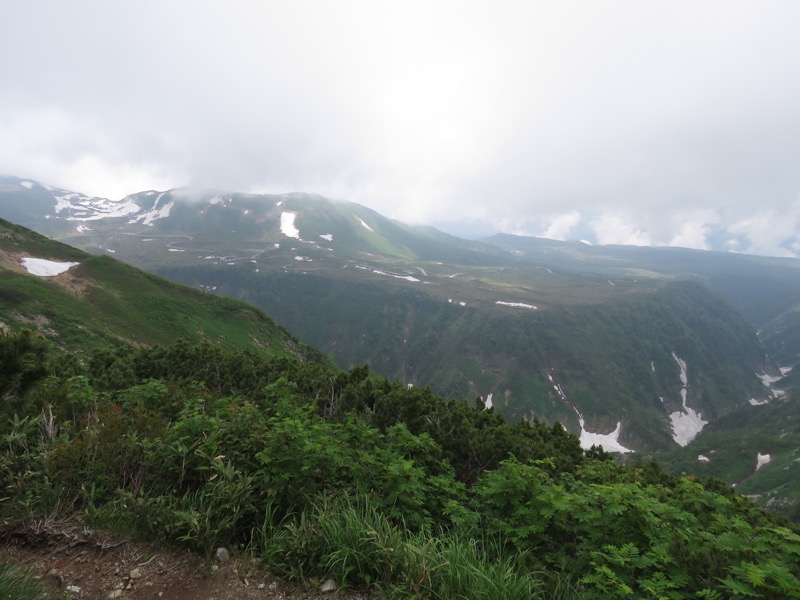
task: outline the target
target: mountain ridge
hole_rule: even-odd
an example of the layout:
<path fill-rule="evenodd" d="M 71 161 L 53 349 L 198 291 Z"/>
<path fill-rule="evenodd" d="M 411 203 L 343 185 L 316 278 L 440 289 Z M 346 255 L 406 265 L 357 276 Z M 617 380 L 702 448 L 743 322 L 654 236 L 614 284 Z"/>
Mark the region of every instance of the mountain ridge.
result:
<path fill-rule="evenodd" d="M 690 395 L 687 406 L 709 419 L 754 400 L 765 403 L 772 395 L 754 374 L 777 369 L 749 329 L 760 318 L 767 332 L 772 321 L 752 310 L 748 325 L 731 310 L 737 294 L 719 295 L 720 278 L 710 279 L 721 257 L 703 253 L 710 265 L 704 270 L 687 270 L 685 257 L 695 260 L 699 251 L 601 247 L 511 236 L 479 241 L 462 240 L 430 228 L 412 227 L 386 218 L 366 207 L 309 194 L 261 195 L 214 191 L 147 191 L 127 196 L 113 218 L 101 201 L 57 189 L 48 213 L 31 211 L 27 218 L 52 234 L 95 253 L 110 253 L 156 273 L 197 288 L 244 299 L 266 310 L 298 336 L 327 352 L 345 368 L 369 361 L 378 372 L 460 399 L 479 398 L 515 419 L 536 414 L 563 421 L 573 433 L 612 434 L 619 422 L 620 442 L 640 449 L 674 444 L 671 413 L 690 414 L 680 401 L 680 369 L 672 354 L 689 363 Z M 21 196 L 48 189 L 16 179 L 16 193 L 0 194 L 0 209 L 19 208 Z M 790 365 L 800 350 L 781 327 L 770 338 Z M 766 260 L 772 273 L 795 272 L 794 263 Z M 727 367 L 714 357 L 715 345 L 740 349 L 726 355 Z M 753 293 L 740 297 L 739 306 L 758 306 Z M 790 314 L 781 295 L 774 314 Z M 694 333 L 712 322 L 718 324 L 705 331 L 708 341 Z M 752 258 L 742 263 L 757 274 Z M 733 275 L 722 281 L 735 289 Z M 711 300 L 712 291 L 724 300 Z M 629 358 L 640 356 L 637 367 Z"/>

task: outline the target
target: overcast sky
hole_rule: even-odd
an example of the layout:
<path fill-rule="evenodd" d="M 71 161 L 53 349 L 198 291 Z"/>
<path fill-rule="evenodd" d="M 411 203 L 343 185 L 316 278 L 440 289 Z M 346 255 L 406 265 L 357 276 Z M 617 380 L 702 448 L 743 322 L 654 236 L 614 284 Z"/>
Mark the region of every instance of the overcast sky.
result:
<path fill-rule="evenodd" d="M 136 191 L 189 185 L 241 191 L 305 191 L 356 202 L 408 223 L 432 224 L 452 233 L 472 236 L 500 231 L 603 243 L 664 244 L 788 256 L 800 250 L 800 1 L 628 1 L 346 1 L 28 1 L 0 0 L 0 172 L 114 199 Z"/>

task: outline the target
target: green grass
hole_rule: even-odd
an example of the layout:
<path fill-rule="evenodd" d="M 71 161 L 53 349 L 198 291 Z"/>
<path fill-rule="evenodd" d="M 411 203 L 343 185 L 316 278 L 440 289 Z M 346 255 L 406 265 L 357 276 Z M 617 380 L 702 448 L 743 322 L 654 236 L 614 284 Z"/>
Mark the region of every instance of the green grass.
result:
<path fill-rule="evenodd" d="M 333 578 L 339 585 L 353 589 L 375 588 L 390 597 L 439 599 L 468 598 L 479 600 L 516 600 L 522 598 L 554 597 L 542 595 L 545 588 L 561 589 L 563 598 L 574 597 L 564 592 L 569 587 L 557 580 L 549 581 L 545 574 L 528 570 L 525 553 L 511 553 L 497 540 L 478 540 L 451 532 L 434 533 L 426 530 L 415 533 L 393 523 L 364 496 L 338 498 L 322 497 L 296 519 L 276 526 L 266 519 L 265 526 L 257 537 L 260 541 L 255 548 L 259 555 L 267 557 L 268 566 L 286 576 L 301 580 L 308 577 Z"/>
<path fill-rule="evenodd" d="M 93 256 L 41 237 L 26 230 L 0 223 L 0 248 L 15 253 L 64 261 L 69 260 L 80 262 L 69 273 L 74 283 L 70 289 L 58 285 L 51 279 L 1 269 L 0 300 L 0 320 L 11 326 L 25 326 L 36 329 L 65 348 L 82 351 L 89 349 L 131 343 L 145 345 L 168 344 L 178 338 L 191 340 L 204 339 L 231 347 L 259 346 L 273 353 L 287 355 L 305 351 L 299 343 L 260 310 L 235 300 L 209 294 L 167 281 L 106 256 Z"/>
<path fill-rule="evenodd" d="M 33 574 L 22 570 L 10 565 L 0 565 L 0 598 L 10 600 L 46 600 L 48 598 L 40 581 L 34 578 Z"/>

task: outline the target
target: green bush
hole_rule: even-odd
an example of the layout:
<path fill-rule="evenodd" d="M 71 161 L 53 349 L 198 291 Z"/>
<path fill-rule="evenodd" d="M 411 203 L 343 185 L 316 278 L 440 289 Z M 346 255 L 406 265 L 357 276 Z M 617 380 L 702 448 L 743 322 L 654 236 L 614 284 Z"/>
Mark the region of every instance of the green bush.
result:
<path fill-rule="evenodd" d="M 44 364 L 70 364 L 65 374 L 32 368 L 23 336 L 23 354 L 5 333 L 7 395 L 0 422 L 0 516 L 7 518 L 43 514 L 83 514 L 89 523 L 210 554 L 218 544 L 250 551 L 275 573 L 301 580 L 334 577 L 341 586 L 376 589 L 386 596 L 428 598 L 655 598 L 796 597 L 800 586 L 800 538 L 794 530 L 725 487 L 666 475 L 656 464 L 620 466 L 600 451 L 581 452 L 577 440 L 557 424 L 552 427 L 540 422 L 509 424 L 495 413 L 443 400 L 428 392 L 371 377 L 366 366 L 343 373 L 323 364 L 230 351 L 205 343 L 104 354 L 80 364 L 57 360 L 58 350 L 44 346 Z"/>

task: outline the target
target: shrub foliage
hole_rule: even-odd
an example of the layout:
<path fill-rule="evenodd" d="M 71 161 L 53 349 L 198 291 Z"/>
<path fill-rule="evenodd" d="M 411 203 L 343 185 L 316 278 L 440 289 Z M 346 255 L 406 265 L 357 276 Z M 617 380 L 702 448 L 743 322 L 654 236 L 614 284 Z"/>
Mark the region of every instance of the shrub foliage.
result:
<path fill-rule="evenodd" d="M 179 341 L 167 348 L 123 348 L 90 356 L 82 364 L 27 332 L 0 332 L 0 515 L 8 517 L 55 511 L 82 514 L 90 523 L 211 553 L 218 544 L 254 553 L 274 572 L 290 578 L 333 577 L 343 586 L 379 589 L 388 596 L 430 598 L 514 598 L 537 597 L 658 598 L 800 597 L 800 538 L 794 529 L 718 483 L 668 475 L 655 464 L 617 465 L 599 448 L 584 453 L 573 435 L 537 420 L 509 424 L 490 409 L 440 399 L 425 389 L 414 389 L 371 375 L 366 365 L 343 372 L 320 360 L 303 360 Z"/>

